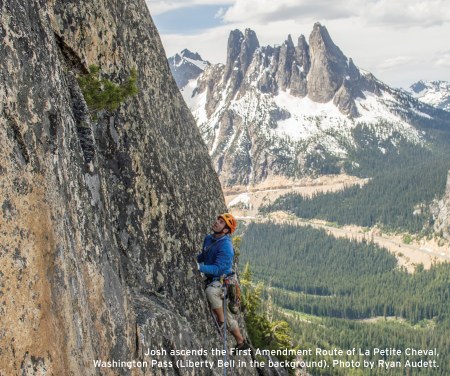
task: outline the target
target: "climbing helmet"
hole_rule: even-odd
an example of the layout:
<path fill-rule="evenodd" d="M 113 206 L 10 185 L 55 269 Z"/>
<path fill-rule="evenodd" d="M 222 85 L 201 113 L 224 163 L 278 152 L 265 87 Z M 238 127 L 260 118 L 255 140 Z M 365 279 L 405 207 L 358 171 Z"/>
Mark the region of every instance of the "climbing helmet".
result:
<path fill-rule="evenodd" d="M 222 218 L 225 222 L 230 230 L 230 234 L 231 234 L 236 230 L 237 226 L 237 222 L 233 215 L 229 213 L 223 213 L 218 216 L 218 218 Z"/>

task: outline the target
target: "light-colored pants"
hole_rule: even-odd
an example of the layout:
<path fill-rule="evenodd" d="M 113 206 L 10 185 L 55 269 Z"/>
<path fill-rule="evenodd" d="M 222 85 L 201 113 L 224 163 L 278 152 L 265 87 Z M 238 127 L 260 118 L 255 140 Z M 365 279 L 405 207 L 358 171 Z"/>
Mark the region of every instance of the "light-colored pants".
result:
<path fill-rule="evenodd" d="M 208 301 L 213 309 L 222 308 L 223 306 L 223 300 L 222 285 L 219 281 L 215 281 L 208 285 L 205 291 L 207 296 Z M 227 322 L 227 328 L 230 332 L 238 328 L 238 324 L 234 316 L 229 309 L 227 303 L 227 310 L 226 314 Z"/>

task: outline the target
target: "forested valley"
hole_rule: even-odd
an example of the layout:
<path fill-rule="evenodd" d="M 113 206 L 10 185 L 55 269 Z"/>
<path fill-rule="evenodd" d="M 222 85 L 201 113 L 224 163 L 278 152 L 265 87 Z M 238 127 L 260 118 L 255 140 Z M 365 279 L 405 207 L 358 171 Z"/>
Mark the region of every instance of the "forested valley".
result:
<path fill-rule="evenodd" d="M 436 264 L 426 271 L 420 263 L 413 274 L 398 266 L 395 257 L 386 250 L 371 243 L 332 238 L 324 230 L 271 223 L 249 223 L 242 232 L 239 261 L 241 268 L 248 263 L 252 271 L 255 282 L 260 281 L 264 286 L 262 294 L 264 302 L 261 306 L 262 311 L 267 312 L 269 303 L 272 317 L 288 322 L 292 330 L 294 342 L 299 348 L 334 347 L 345 349 L 354 348 L 396 347 L 403 350 L 408 347 L 419 348 L 438 348 L 440 369 L 422 368 L 408 371 L 410 375 L 448 375 L 450 364 L 448 353 L 450 346 L 450 264 Z M 387 371 L 382 369 L 367 370 L 334 369 L 329 371 L 317 369 L 309 371 L 314 375 L 405 375 L 407 370 L 403 367 Z"/>

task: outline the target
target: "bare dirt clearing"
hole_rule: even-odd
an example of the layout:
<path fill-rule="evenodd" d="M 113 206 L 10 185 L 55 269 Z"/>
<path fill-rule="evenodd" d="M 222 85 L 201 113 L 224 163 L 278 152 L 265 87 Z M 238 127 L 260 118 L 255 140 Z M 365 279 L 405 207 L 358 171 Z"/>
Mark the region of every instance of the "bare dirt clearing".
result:
<path fill-rule="evenodd" d="M 258 185 L 249 187 L 239 186 L 223 189 L 227 205 L 233 208 L 233 213 L 244 216 L 255 216 L 261 206 L 271 203 L 281 196 L 293 192 L 309 197 L 316 193 L 334 192 L 349 186 L 366 184 L 368 180 L 346 175 L 328 175 L 315 178 L 305 178 L 298 180 L 289 180 L 285 178 L 277 177 Z"/>
<path fill-rule="evenodd" d="M 264 217 L 257 214 L 260 206 L 266 204 L 287 193 L 294 192 L 306 196 L 310 196 L 315 193 L 341 190 L 347 186 L 358 184 L 363 186 L 368 180 L 342 175 L 338 176 L 325 176 L 315 179 L 308 178 L 293 182 L 285 179 L 277 179 L 259 186 L 247 187 L 236 187 L 224 190 L 225 198 L 233 214 L 245 220 L 262 222 L 270 219 L 278 223 L 287 223 L 300 226 L 305 226 L 309 225 L 326 230 L 331 235 L 337 237 L 343 237 L 360 241 L 373 242 L 385 248 L 396 256 L 401 266 L 405 266 L 409 272 L 413 272 L 417 264 L 423 264 L 424 268 L 429 269 L 433 263 L 444 262 L 450 262 L 450 243 L 441 239 L 413 239 L 407 245 L 404 240 L 405 234 L 390 234 L 384 233 L 378 228 L 365 228 L 353 225 L 338 227 L 319 220 L 303 220 L 284 212 L 276 212 Z"/>

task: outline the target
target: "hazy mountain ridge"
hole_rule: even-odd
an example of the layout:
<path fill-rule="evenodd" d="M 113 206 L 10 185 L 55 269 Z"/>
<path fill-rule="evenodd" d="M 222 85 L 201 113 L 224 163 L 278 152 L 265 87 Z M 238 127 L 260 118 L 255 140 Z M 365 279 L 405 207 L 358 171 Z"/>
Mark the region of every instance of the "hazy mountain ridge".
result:
<path fill-rule="evenodd" d="M 450 82 L 438 80 L 439 81 L 427 81 L 427 82 L 420 80 L 409 87 L 408 91 L 412 96 L 418 99 L 422 102 L 447 111 L 450 111 Z"/>
<path fill-rule="evenodd" d="M 179 88 L 195 117 L 223 184 L 254 184 L 279 175 L 295 178 L 311 174 L 349 172 L 360 164 L 354 156 L 364 150 L 364 144 L 368 138 L 377 145 L 380 153 L 398 152 L 401 144 L 425 145 L 427 138 L 422 128 L 434 127 L 449 129 L 450 118 L 447 113 L 424 104 L 403 91 L 391 88 L 377 79 L 370 73 L 359 69 L 333 42 L 325 27 L 316 22 L 308 43 L 302 34 L 295 46 L 290 35 L 282 45 L 261 47 L 254 31 L 247 29 L 244 34 L 238 30 L 232 31 L 228 40 L 226 64 L 210 65 L 203 72 Z"/>

